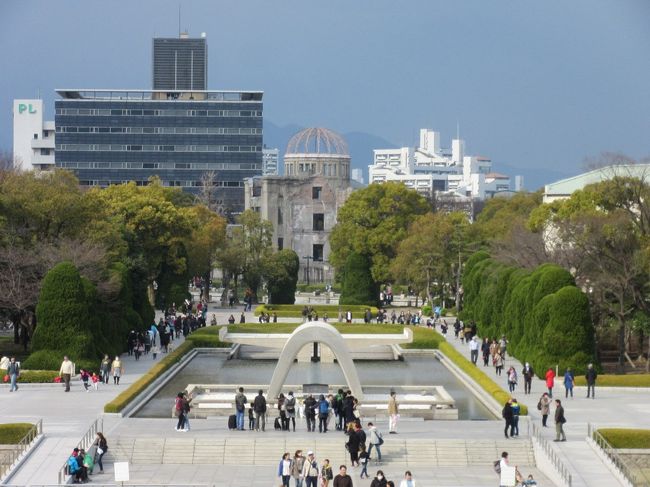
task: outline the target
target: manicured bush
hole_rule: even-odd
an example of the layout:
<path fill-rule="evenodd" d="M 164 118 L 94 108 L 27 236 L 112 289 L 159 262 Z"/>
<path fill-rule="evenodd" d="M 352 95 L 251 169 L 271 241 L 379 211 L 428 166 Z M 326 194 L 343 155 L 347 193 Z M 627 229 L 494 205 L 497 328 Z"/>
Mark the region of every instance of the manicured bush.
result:
<path fill-rule="evenodd" d="M 35 352 L 34 352 L 25 360 L 21 363 L 22 369 L 37 370 L 54 370 L 58 371 L 65 355 L 58 351 L 52 350 L 40 350 Z"/>
<path fill-rule="evenodd" d="M 58 370 L 26 370 L 22 369 L 17 383 L 49 383 L 54 382 L 55 377 L 58 377 Z M 7 371 L 3 369 L 0 369 L 0 377 L 4 377 L 6 375 Z"/>
<path fill-rule="evenodd" d="M 352 252 L 347 258 L 343 273 L 343 282 L 341 295 L 339 301 L 340 305 L 374 305 L 378 302 L 379 294 L 379 286 L 374 282 L 371 271 L 371 261 L 367 256 Z"/>
<path fill-rule="evenodd" d="M 597 378 L 596 385 L 606 387 L 650 387 L 650 374 L 644 373 L 646 374 L 631 374 L 621 375 L 599 374 Z M 583 374 L 575 376 L 575 383 L 579 386 L 586 386 L 586 380 Z"/>
<path fill-rule="evenodd" d="M 0 424 L 0 445 L 11 445 L 19 443 L 27 434 L 34 425 L 30 423 L 9 423 L 5 424 Z"/>
<path fill-rule="evenodd" d="M 80 275 L 75 266 L 69 262 L 61 262 L 51 269 L 44 278 L 36 310 L 37 324 L 32 340 L 32 350 L 58 350 L 72 357 L 93 357 L 97 355 L 93 335 L 90 329 L 90 308 Z"/>
<path fill-rule="evenodd" d="M 288 249 L 283 249 L 271 255 L 265 263 L 265 268 L 264 276 L 266 280 L 270 301 L 274 304 L 294 304 L 300 263 L 299 258 L 295 251 Z"/>
<path fill-rule="evenodd" d="M 606 428 L 597 430 L 613 448 L 624 449 L 650 449 L 650 429 L 639 429 Z"/>

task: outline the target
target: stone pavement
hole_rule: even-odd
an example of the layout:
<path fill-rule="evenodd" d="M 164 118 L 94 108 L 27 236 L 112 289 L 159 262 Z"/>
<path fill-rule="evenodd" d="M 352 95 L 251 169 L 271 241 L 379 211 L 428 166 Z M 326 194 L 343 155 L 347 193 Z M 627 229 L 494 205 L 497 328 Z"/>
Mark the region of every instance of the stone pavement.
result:
<path fill-rule="evenodd" d="M 571 472 L 574 487 L 591 486 L 615 487 L 620 484 L 586 442 L 588 422 L 601 427 L 623 427 L 650 428 L 650 389 L 622 390 L 614 388 L 600 388 L 596 385 L 596 400 L 586 399 L 586 387 L 574 387 L 574 397 L 565 398 L 565 391 L 562 380 L 564 373 L 563 369 L 556 380 L 553 397 L 562 401 L 567 421 L 564 427 L 567 437 L 567 442 L 552 443 L 553 448 L 557 451 Z M 505 390 L 508 391 L 506 371 L 511 365 L 515 367 L 520 381 L 513 395 L 521 403 L 525 404 L 528 408 L 531 419 L 541 426 L 541 415 L 536 407 L 539 398 L 547 389 L 544 381 L 536 378 L 532 380 L 531 395 L 524 395 L 522 374 L 523 364 L 508 354 L 502 376 L 497 376 L 494 366 L 483 367 L 481 355 L 477 366 Z M 461 343 L 451 332 L 447 336 L 449 343 L 470 359 L 469 345 Z M 553 418 L 554 404 L 551 409 L 545 436 L 550 441 L 555 438 L 555 428 Z M 554 368 L 556 364 L 548 364 Z"/>

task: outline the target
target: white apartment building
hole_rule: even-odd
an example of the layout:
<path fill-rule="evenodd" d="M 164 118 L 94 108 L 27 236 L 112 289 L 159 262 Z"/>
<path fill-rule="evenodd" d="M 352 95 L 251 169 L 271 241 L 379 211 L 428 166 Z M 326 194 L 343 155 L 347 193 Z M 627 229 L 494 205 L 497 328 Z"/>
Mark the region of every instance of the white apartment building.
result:
<path fill-rule="evenodd" d="M 22 99 L 13 101 L 13 152 L 14 164 L 24 171 L 41 170 L 52 170 L 55 166 L 55 121 L 43 121 L 43 101 L 39 99 Z"/>
<path fill-rule="evenodd" d="M 500 192 L 507 192 L 511 190 L 510 177 L 493 172 L 491 159 L 485 157 L 465 155 L 465 142 L 461 139 L 453 139 L 451 150 L 440 147 L 440 133 L 429 129 L 421 129 L 419 144 L 416 148 L 405 147 L 394 149 L 378 149 L 373 151 L 373 164 L 369 166 L 369 184 L 390 181 L 398 181 L 426 196 L 432 196 L 434 192 L 452 194 L 462 197 L 482 199 L 489 198 Z"/>
<path fill-rule="evenodd" d="M 267 176 L 279 175 L 278 169 L 279 151 L 278 147 L 271 149 L 264 146 L 262 150 L 262 175 Z"/>

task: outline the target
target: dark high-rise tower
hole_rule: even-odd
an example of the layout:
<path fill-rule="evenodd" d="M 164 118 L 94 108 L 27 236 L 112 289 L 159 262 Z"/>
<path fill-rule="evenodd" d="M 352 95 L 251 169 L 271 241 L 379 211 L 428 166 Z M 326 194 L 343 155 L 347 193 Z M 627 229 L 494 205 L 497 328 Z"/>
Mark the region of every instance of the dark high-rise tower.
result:
<path fill-rule="evenodd" d="M 153 90 L 186 90 L 190 91 L 207 89 L 207 43 L 204 33 L 201 38 L 189 38 L 186 33 L 182 33 L 179 38 L 153 38 Z"/>

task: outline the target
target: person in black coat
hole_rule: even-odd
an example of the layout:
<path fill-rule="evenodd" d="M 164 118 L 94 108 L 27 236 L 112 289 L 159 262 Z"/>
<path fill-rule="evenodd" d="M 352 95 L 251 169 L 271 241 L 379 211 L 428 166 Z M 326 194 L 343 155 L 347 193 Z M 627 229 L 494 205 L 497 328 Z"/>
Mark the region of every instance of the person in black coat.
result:
<path fill-rule="evenodd" d="M 505 421 L 505 427 L 504 432 L 505 438 L 508 438 L 508 430 L 512 427 L 513 421 L 513 412 L 511 402 L 512 404 L 512 399 L 509 399 L 506 403 L 502 411 L 502 416 Z"/>
<path fill-rule="evenodd" d="M 315 431 L 315 409 L 317 404 L 312 394 L 308 394 L 310 395 L 305 399 L 304 403 L 305 411 L 305 415 L 308 429 L 309 433 Z"/>
<path fill-rule="evenodd" d="M 349 434 L 347 445 L 347 448 L 350 454 L 351 464 L 353 466 L 359 466 L 359 457 L 360 437 L 356 431 L 352 430 Z"/>

